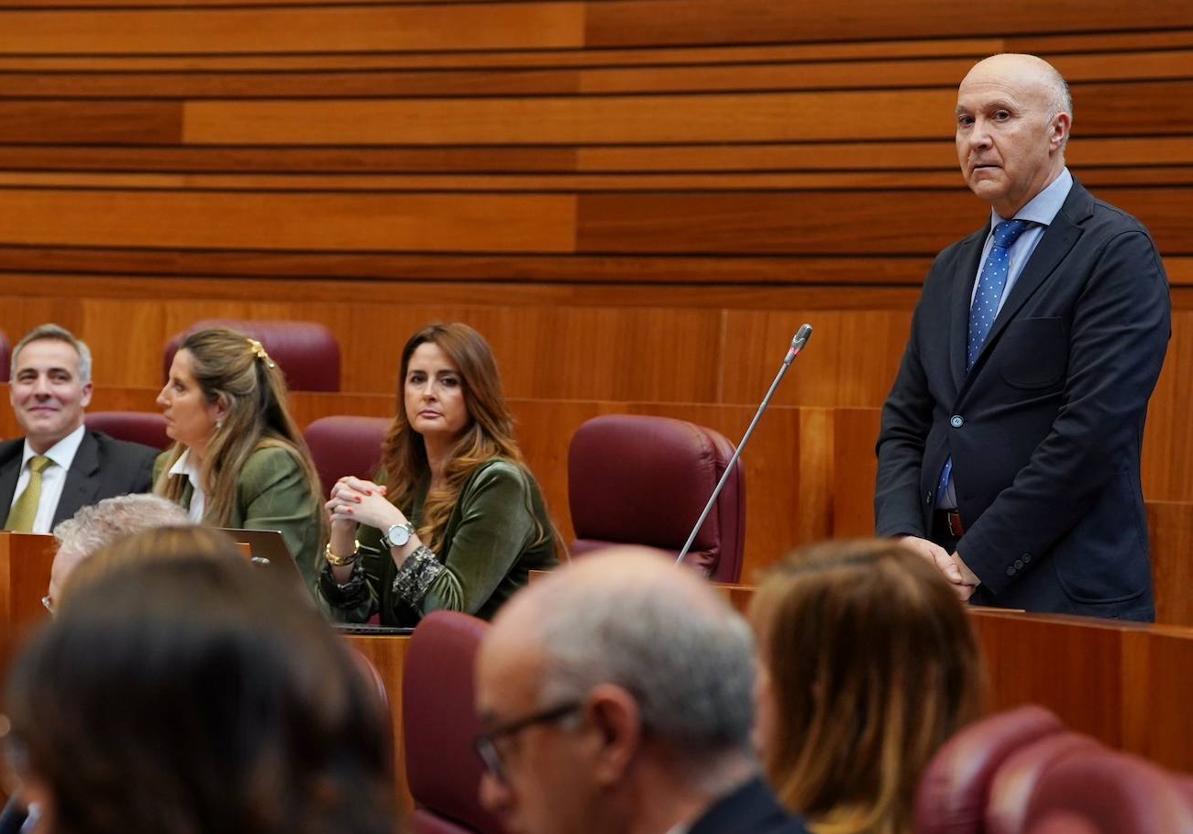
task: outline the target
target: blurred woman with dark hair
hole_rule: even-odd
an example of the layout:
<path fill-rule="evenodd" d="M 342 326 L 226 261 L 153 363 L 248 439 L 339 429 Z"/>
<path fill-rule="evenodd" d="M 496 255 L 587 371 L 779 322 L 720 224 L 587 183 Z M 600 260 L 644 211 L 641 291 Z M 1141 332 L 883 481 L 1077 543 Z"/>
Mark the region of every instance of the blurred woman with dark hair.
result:
<path fill-rule="evenodd" d="M 892 540 L 823 543 L 796 551 L 769 574 L 752 601 L 751 618 L 758 636 L 761 666 L 758 687 L 758 740 L 767 774 L 781 801 L 791 810 L 805 815 L 814 834 L 912 834 L 914 788 L 930 758 L 952 734 L 979 715 L 983 679 L 978 648 L 965 611 L 954 590 L 933 565 Z"/>
<path fill-rule="evenodd" d="M 394 809 L 387 709 L 350 648 L 292 588 L 286 589 L 242 560 L 206 557 L 151 560 L 122 567 L 77 588 L 53 622 L 33 639 L 11 669 L 6 702 L 11 723 L 8 746 L 27 801 L 39 811 L 39 830 L 57 834 L 216 834 L 392 834 Z"/>
<path fill-rule="evenodd" d="M 188 334 L 174 357 L 167 383 L 156 400 L 167 420 L 167 433 L 176 443 L 158 458 L 153 490 L 187 508 L 191 520 L 219 527 L 279 530 L 313 594 L 327 528 L 318 476 L 303 437 L 289 412 L 284 375 L 258 341 L 231 329 L 211 328 Z"/>
<path fill-rule="evenodd" d="M 555 566 L 562 547 L 536 482 L 522 460 L 492 351 L 481 335 L 465 324 L 434 324 L 414 333 L 402 350 L 399 383 L 401 405 L 384 444 L 379 483 L 355 477 L 343 477 L 333 488 L 327 507 L 333 523 L 319 590 L 337 618 L 363 622 L 379 612 L 382 624 L 413 625 L 427 612 L 443 609 L 463 611 L 487 619 L 527 580 L 529 570 Z"/>

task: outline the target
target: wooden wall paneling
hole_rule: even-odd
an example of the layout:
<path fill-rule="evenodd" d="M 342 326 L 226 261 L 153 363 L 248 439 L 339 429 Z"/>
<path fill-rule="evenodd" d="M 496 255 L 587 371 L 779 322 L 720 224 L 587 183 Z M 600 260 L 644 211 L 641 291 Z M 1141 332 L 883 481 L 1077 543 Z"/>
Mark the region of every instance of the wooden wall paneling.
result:
<path fill-rule="evenodd" d="M 725 370 L 721 399 L 727 402 L 752 402 L 762 398 L 796 330 L 805 321 L 813 325 L 814 334 L 777 393 L 774 402 L 789 405 L 848 407 L 881 405 L 888 394 L 902 358 L 910 328 L 911 310 L 871 310 L 845 311 L 816 309 L 793 311 L 726 311 Z"/>
<path fill-rule="evenodd" d="M 582 46 L 584 7 L 576 2 L 516 2 L 486 4 L 480 8 L 470 4 L 370 5 L 293 7 L 90 9 L 25 10 L 4 12 L 0 29 L 0 52 L 32 54 L 80 53 L 89 54 L 231 53 L 426 50 L 572 48 Z"/>
<path fill-rule="evenodd" d="M 629 96 L 311 101 L 196 100 L 184 103 L 184 141 L 193 144 L 577 144 L 714 141 L 852 140 L 872 132 L 874 114 L 898 111 L 904 116 L 884 125 L 885 138 L 925 139 L 938 137 L 956 99 L 952 89 L 890 91 Z"/>
<path fill-rule="evenodd" d="M 1181 626 L 1193 626 L 1193 596 L 1189 590 L 1193 585 L 1193 502 L 1149 501 L 1147 505 L 1150 550 L 1152 561 L 1152 571 L 1156 589 L 1157 622 Z"/>
<path fill-rule="evenodd" d="M 1000 5 L 997 21 L 968 13 L 963 7 L 944 7 L 930 0 L 871 0 L 862 10 L 851 7 L 832 10 L 804 4 L 776 4 L 761 0 L 619 0 L 589 5 L 584 40 L 589 47 L 618 47 L 644 45 L 689 45 L 711 43 L 758 43 L 910 37 L 1012 36 L 1030 33 L 1071 30 L 1074 11 L 1070 6 L 1058 5 L 1042 10 L 1028 0 L 1014 0 Z M 1144 30 L 1187 27 L 1193 24 L 1193 10 L 1161 0 L 1144 0 L 1130 9 L 1132 27 Z M 1124 9 L 1112 0 L 1094 0 L 1081 6 L 1081 28 L 1085 32 L 1124 29 Z"/>
<path fill-rule="evenodd" d="M 0 190 L 0 243 L 197 248 L 392 250 L 436 250 L 566 252 L 574 248 L 574 198 L 566 195 L 302 194 L 161 191 L 157 192 L 26 189 Z"/>
<path fill-rule="evenodd" d="M 987 218 L 982 204 L 965 189 L 958 179 L 957 188 L 903 192 L 891 191 L 794 191 L 787 193 L 688 193 L 584 194 L 579 196 L 578 249 L 583 252 L 729 253 L 734 252 L 824 254 L 935 254 L 947 245 L 980 229 Z M 1144 220 L 1164 254 L 1186 254 L 1193 250 L 1193 235 L 1186 220 L 1193 196 L 1188 188 L 1102 188 L 1097 195 Z"/>
<path fill-rule="evenodd" d="M 1125 631 L 1123 635 L 1122 738 L 1125 749 L 1166 766 L 1186 772 L 1193 771 L 1193 714 L 1187 707 L 1193 700 L 1193 641 L 1187 628 L 1155 627 L 1142 631 Z"/>
<path fill-rule="evenodd" d="M 577 149 L 565 147 L 520 147 L 516 146 L 466 147 L 297 147 L 155 146 L 151 147 L 15 145 L 0 145 L 0 170 L 151 171 L 186 172 L 201 171 L 243 173 L 305 171 L 331 173 L 397 173 L 406 172 L 439 173 L 466 171 L 485 173 L 516 172 L 569 172 L 576 169 Z"/>
<path fill-rule="evenodd" d="M 100 101 L 89 102 L 0 100 L 0 142 L 16 142 L 45 144 L 100 143 L 112 145 L 177 144 L 182 138 L 182 108 L 178 102 Z M 0 32 L 4 18 L 0 16 Z"/>
<path fill-rule="evenodd" d="M 1188 381 L 1193 377 L 1193 312 L 1175 309 L 1173 313 L 1173 329 L 1163 369 L 1150 402 L 1144 436 L 1142 477 L 1145 495 L 1150 499 L 1193 501 L 1193 422 L 1189 418 L 1193 405 L 1193 392 Z"/>
<path fill-rule="evenodd" d="M 414 806 L 407 782 L 404 764 L 405 756 L 402 707 L 404 665 L 411 638 L 404 636 L 376 636 L 356 634 L 344 634 L 344 638 L 350 646 L 369 660 L 377 670 L 386 688 L 393 742 L 394 778 L 399 817 L 403 817 L 413 810 Z"/>
<path fill-rule="evenodd" d="M 877 463 L 875 447 L 881 424 L 881 413 L 879 408 L 837 408 L 832 410 L 833 453 L 833 470 L 831 520 L 831 535 L 836 538 L 870 537 L 875 531 L 874 498 Z"/>
<path fill-rule="evenodd" d="M 353 306 L 347 357 L 371 358 L 369 364 L 344 362 L 344 388 L 365 391 L 392 391 L 399 351 L 408 336 L 429 322 L 458 320 L 470 324 L 486 336 L 497 355 L 507 396 L 623 400 L 678 400 L 716 402 L 717 370 L 721 360 L 719 311 L 713 310 L 655 308 L 584 308 L 560 306 L 415 306 L 358 304 Z"/>
<path fill-rule="evenodd" d="M 988 671 L 987 709 L 992 713 L 1028 703 L 1040 704 L 1061 715 L 1069 729 L 1091 735 L 1114 747 L 1122 747 L 1123 686 L 1122 628 L 1116 625 L 1101 625 L 1098 621 L 1084 618 L 1025 617 L 992 609 L 974 611 L 971 621 L 979 638 Z"/>
<path fill-rule="evenodd" d="M 93 357 L 93 380 L 97 387 L 111 386 L 156 388 L 162 385 L 163 348 L 168 335 L 165 322 L 167 306 L 153 301 L 133 302 L 109 299 L 83 299 L 78 302 L 81 309 L 81 322 L 75 334 L 87 342 Z"/>

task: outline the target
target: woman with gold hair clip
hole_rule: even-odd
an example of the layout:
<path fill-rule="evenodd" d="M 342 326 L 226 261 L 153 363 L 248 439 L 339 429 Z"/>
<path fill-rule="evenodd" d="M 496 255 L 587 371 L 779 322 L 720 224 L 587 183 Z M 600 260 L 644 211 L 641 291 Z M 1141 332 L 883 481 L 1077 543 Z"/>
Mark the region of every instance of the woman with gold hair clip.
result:
<path fill-rule="evenodd" d="M 174 357 L 167 382 L 157 400 L 167 420 L 167 432 L 175 444 L 157 459 L 153 490 L 186 508 L 192 521 L 217 527 L 280 530 L 312 595 L 328 529 L 318 476 L 304 439 L 289 412 L 284 375 L 258 341 L 231 329 L 213 327 L 187 335 Z"/>

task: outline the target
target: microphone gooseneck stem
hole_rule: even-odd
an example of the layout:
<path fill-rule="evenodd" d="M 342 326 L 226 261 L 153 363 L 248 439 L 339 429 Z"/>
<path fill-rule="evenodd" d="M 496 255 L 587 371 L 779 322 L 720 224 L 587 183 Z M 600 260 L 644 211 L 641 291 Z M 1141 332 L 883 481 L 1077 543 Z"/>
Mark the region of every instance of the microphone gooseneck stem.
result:
<path fill-rule="evenodd" d="M 677 565 L 683 562 L 693 543 L 738 461 L 751 436 L 795 358 L 800 353 L 810 337 L 813 328 L 808 324 L 803 324 L 793 339 L 791 346 L 760 405 L 725 468 L 708 501 L 676 560 Z"/>

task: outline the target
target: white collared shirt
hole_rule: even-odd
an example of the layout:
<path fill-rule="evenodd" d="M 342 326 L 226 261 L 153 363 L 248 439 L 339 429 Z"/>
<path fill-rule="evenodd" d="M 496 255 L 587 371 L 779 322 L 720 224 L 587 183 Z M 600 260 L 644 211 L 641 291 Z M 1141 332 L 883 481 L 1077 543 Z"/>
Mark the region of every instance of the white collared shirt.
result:
<path fill-rule="evenodd" d="M 81 426 L 59 441 L 44 454 L 53 462 L 44 470 L 38 509 L 32 528 L 33 533 L 49 534 L 64 487 L 67 475 L 84 437 L 85 427 Z M 9 511 L 26 489 L 31 475 L 29 461 L 38 454 L 25 439 L 20 473 Z"/>
<path fill-rule="evenodd" d="M 201 473 L 192 463 L 190 459 L 190 450 L 187 448 L 168 471 L 169 476 L 185 475 L 190 483 L 193 491 L 187 511 L 189 520 L 197 524 L 202 523 L 205 510 L 205 493 L 201 485 Z"/>

